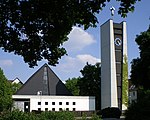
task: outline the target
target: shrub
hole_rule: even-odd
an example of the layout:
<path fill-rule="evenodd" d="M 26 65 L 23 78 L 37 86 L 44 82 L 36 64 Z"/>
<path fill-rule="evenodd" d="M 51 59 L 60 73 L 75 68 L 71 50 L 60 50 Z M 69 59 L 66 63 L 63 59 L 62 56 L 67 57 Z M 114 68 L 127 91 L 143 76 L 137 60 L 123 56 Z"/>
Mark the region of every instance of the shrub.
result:
<path fill-rule="evenodd" d="M 93 114 L 91 120 L 103 120 L 100 118 L 101 117 L 95 114 Z"/>
<path fill-rule="evenodd" d="M 133 102 L 129 107 L 127 111 L 125 113 L 125 120 L 150 120 L 150 90 L 141 90 L 143 91 L 139 91 L 139 94 L 137 102 Z"/>
<path fill-rule="evenodd" d="M 119 108 L 111 107 L 109 107 L 102 110 L 102 118 L 120 118 L 121 114 L 121 110 L 120 112 Z"/>

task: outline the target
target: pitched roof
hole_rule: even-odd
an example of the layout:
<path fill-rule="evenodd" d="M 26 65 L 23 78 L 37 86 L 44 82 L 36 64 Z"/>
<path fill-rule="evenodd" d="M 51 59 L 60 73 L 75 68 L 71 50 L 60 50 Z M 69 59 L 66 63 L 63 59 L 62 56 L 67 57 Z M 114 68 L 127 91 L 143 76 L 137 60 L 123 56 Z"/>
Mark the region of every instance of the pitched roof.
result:
<path fill-rule="evenodd" d="M 8 80 L 9 82 L 13 84 L 14 83 L 19 84 L 17 83 L 23 84 L 21 80 L 20 79 L 16 77 L 14 80 Z"/>
<path fill-rule="evenodd" d="M 56 95 L 60 96 L 58 95 L 70 96 L 72 95 L 68 90 L 64 84 L 56 75 L 50 68 L 47 64 L 44 64 L 41 68 L 32 75 L 26 82 L 16 93 L 16 95 L 35 95 L 39 94 L 46 95 Z"/>

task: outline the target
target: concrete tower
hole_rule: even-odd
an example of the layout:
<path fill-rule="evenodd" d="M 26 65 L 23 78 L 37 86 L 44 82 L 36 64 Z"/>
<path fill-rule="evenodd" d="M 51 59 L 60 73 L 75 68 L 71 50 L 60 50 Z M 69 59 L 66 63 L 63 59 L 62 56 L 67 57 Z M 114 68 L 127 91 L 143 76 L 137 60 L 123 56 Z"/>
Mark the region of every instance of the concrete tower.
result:
<path fill-rule="evenodd" d="M 126 22 L 117 23 L 113 23 L 113 20 L 110 19 L 102 25 L 101 26 L 101 109 L 103 109 L 109 107 L 116 107 L 120 108 L 121 111 L 122 109 L 122 87 L 123 69 L 123 57 L 126 56 L 127 56 L 127 39 Z"/>

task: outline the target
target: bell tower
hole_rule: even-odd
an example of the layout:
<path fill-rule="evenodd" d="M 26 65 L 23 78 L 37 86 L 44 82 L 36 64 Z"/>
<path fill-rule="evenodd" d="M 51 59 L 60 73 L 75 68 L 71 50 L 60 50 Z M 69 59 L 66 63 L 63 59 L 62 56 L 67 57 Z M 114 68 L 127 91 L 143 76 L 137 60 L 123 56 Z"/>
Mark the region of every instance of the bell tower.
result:
<path fill-rule="evenodd" d="M 108 20 L 108 21 L 101 25 L 101 67 L 101 109 L 103 109 L 109 107 L 118 107 L 121 111 L 122 109 L 122 88 L 123 70 L 123 62 L 124 56 L 127 56 L 127 37 L 126 22 L 116 23 L 114 23 L 112 19 Z"/>

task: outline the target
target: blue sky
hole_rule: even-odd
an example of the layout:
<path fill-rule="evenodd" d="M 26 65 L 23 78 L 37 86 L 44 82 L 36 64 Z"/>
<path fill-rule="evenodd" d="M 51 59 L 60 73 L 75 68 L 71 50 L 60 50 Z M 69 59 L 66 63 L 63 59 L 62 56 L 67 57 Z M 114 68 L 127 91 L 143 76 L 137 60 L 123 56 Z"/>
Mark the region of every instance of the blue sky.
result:
<path fill-rule="evenodd" d="M 89 29 L 85 31 L 81 28 L 77 27 L 73 27 L 73 28 L 69 35 L 68 34 L 69 39 L 64 45 L 68 53 L 68 56 L 63 56 L 61 60 L 59 60 L 59 64 L 55 67 L 50 66 L 51 68 L 61 80 L 66 80 L 70 78 L 81 76 L 80 71 L 86 64 L 87 61 L 91 64 L 95 64 L 95 63 L 100 61 L 100 54 L 101 50 L 100 45 L 100 25 L 101 25 L 109 19 L 112 18 L 110 14 L 110 12 L 109 7 L 114 6 L 116 10 L 113 18 L 114 22 L 119 23 L 123 21 L 127 21 L 127 27 L 128 41 L 127 39 L 128 45 L 128 50 L 129 72 L 130 70 L 130 66 L 131 66 L 130 62 L 135 58 L 139 56 L 139 52 L 138 47 L 135 42 L 136 35 L 141 34 L 139 33 L 147 30 L 150 23 L 149 16 L 150 18 L 150 1 L 148 0 L 143 0 L 140 2 L 136 3 L 134 12 L 128 14 L 127 18 L 122 18 L 117 14 L 118 6 L 119 8 L 119 3 L 115 1 L 112 0 L 112 2 L 106 4 L 106 6 L 101 13 L 97 15 L 99 22 L 96 28 L 89 28 Z M 3 49 L 0 49 L 0 66 L 3 70 L 6 77 L 11 80 L 16 78 L 17 77 L 24 82 L 35 72 L 45 63 L 48 62 L 45 60 L 40 61 L 42 62 L 38 62 L 38 66 L 31 68 L 28 67 L 28 64 L 24 63 L 23 58 L 20 56 L 15 55 L 12 53 L 6 53 L 1 50 Z"/>

